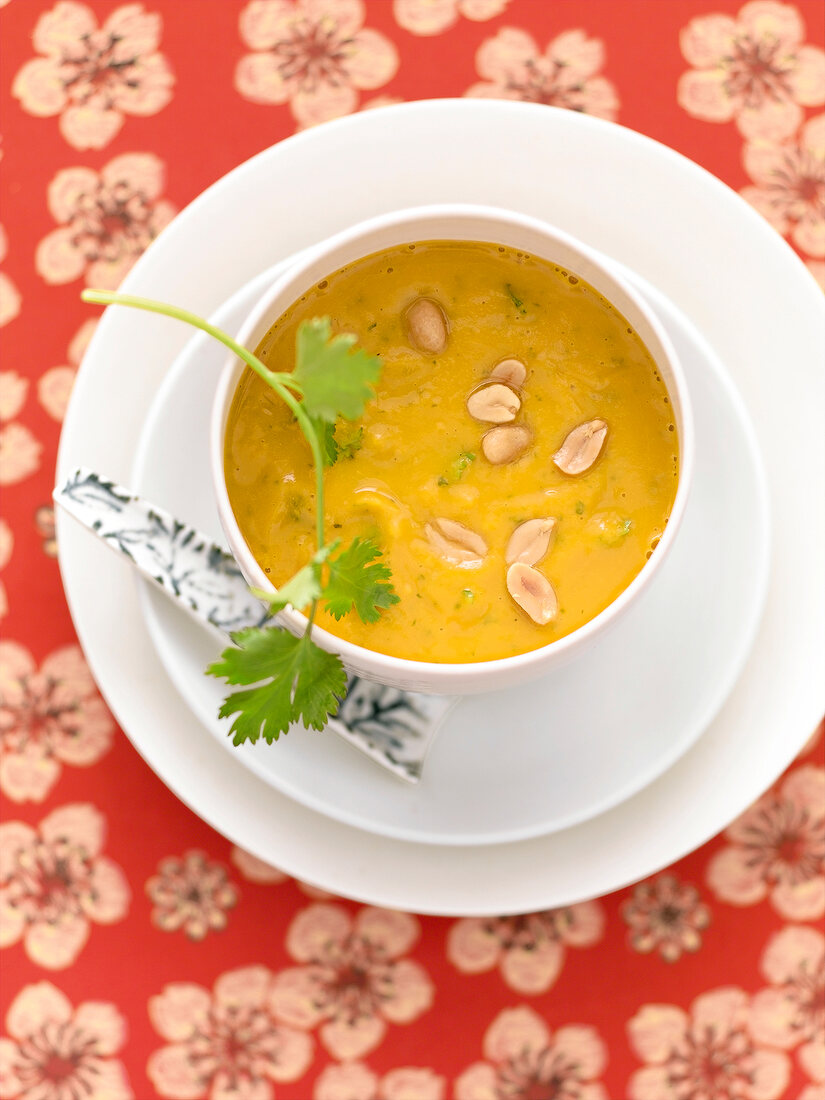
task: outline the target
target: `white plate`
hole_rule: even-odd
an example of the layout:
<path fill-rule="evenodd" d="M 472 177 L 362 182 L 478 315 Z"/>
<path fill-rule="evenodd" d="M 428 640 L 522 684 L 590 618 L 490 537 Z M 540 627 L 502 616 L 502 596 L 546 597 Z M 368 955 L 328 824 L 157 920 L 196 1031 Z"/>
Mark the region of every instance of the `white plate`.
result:
<path fill-rule="evenodd" d="M 821 430 L 825 304 L 818 288 L 793 252 L 741 198 L 696 165 L 637 133 L 576 113 L 530 104 L 461 100 L 410 104 L 355 115 L 287 140 L 247 162 L 204 193 L 174 221 L 128 275 L 126 288 L 212 313 L 243 282 L 320 237 L 379 211 L 426 202 L 471 201 L 507 206 L 548 219 L 624 262 L 678 303 L 730 369 L 752 419 L 765 463 L 776 537 L 765 617 L 741 678 L 708 731 L 678 763 L 634 798 L 589 821 L 555 834 L 498 846 L 432 846 L 378 836 L 329 819 L 272 789 L 207 736 L 166 676 L 145 628 L 130 567 L 61 515 L 58 519 L 61 567 L 75 624 L 96 678 L 119 721 L 152 767 L 194 810 L 235 842 L 305 880 L 372 903 L 446 914 L 530 911 L 608 892 L 668 864 L 715 834 L 754 799 L 793 758 L 825 710 L 825 578 L 820 557 L 825 538 L 825 439 Z M 127 483 L 139 436 L 157 387 L 191 334 L 163 318 L 110 309 L 98 328 L 79 374 L 60 446 L 59 477 L 83 463 Z"/>
<path fill-rule="evenodd" d="M 195 714 L 225 748 L 276 789 L 333 818 L 383 835 L 436 844 L 500 843 L 556 831 L 604 812 L 652 781 L 684 753 L 708 725 L 732 687 L 753 641 L 767 590 L 770 539 L 761 463 L 743 408 L 722 369 L 674 308 L 624 271 L 649 298 L 675 345 L 691 390 L 696 420 L 697 459 L 690 501 L 674 550 L 644 598 L 591 650 L 535 683 L 461 701 L 447 716 L 430 751 L 421 783 L 404 787 L 338 738 L 297 732 L 273 745 L 232 747 L 228 721 L 216 718 L 227 685 L 203 675 L 222 650 L 213 635 L 149 583 L 143 585 L 148 629 L 167 672 Z M 197 334 L 173 364 L 148 415 L 129 488 L 223 543 L 209 472 L 209 420 L 213 394 L 227 355 L 219 343 Z M 235 334 L 275 272 L 254 279 L 215 314 L 216 323 Z M 725 539 L 707 537 L 724 528 Z"/>

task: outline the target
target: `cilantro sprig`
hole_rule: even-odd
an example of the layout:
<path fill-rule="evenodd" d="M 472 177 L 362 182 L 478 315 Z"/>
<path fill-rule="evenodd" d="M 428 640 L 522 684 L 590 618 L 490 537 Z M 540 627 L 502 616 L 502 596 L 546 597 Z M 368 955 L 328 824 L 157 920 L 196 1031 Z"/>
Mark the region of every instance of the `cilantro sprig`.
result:
<path fill-rule="evenodd" d="M 233 717 L 230 733 L 235 745 L 265 739 L 269 744 L 299 721 L 306 728 L 320 729 L 335 715 L 346 686 L 346 674 L 339 656 L 321 649 L 312 639 L 312 626 L 320 601 L 337 620 L 354 610 L 364 622 L 376 622 L 381 612 L 398 601 L 379 548 L 372 540 L 356 538 L 342 549 L 338 540 L 326 543 L 324 527 L 324 468 L 333 465 L 341 453 L 351 455 L 360 443 L 360 434 L 344 445 L 335 439 L 335 427 L 339 419 L 356 420 L 361 416 L 380 374 L 380 360 L 356 347 L 352 334 L 333 334 L 328 317 L 302 322 L 297 332 L 295 370 L 275 373 L 246 348 L 210 322 L 185 309 L 138 296 L 87 289 L 80 295 L 87 303 L 123 305 L 175 318 L 207 333 L 234 352 L 270 386 L 290 408 L 312 451 L 316 487 L 316 552 L 275 594 L 254 590 L 268 605 L 272 616 L 288 605 L 300 610 L 309 607 L 306 631 L 298 638 L 279 625 L 250 628 L 231 634 L 233 644 L 205 672 L 244 689 L 229 693 L 219 711 L 219 717 Z"/>
<path fill-rule="evenodd" d="M 378 620 L 381 611 L 399 601 L 388 582 L 391 574 L 387 564 L 374 560 L 381 557 L 380 549 L 371 540 L 356 538 L 348 547 L 335 557 L 328 559 L 329 576 L 323 595 L 326 608 L 338 620 L 354 609 L 363 622 L 370 623 Z"/>
<path fill-rule="evenodd" d="M 226 679 L 229 684 L 254 684 L 258 686 L 230 693 L 219 710 L 220 718 L 236 715 L 230 730 L 235 746 L 247 741 L 255 743 L 261 735 L 270 744 L 293 723 L 301 721 L 306 728 L 322 729 L 330 715 L 334 714 L 346 687 L 346 674 L 339 657 L 320 648 L 310 639 L 309 630 L 298 638 L 281 627 L 249 628 L 232 635 L 236 645 L 225 650 L 221 660 L 208 667 L 208 674 Z"/>

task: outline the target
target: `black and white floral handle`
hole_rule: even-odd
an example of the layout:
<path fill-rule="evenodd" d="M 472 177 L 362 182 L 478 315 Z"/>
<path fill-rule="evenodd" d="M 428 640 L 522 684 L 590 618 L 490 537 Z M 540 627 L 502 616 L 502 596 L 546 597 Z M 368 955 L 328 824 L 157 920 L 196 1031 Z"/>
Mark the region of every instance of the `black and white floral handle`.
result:
<path fill-rule="evenodd" d="M 93 471 L 79 467 L 54 493 L 55 502 L 113 549 L 126 556 L 142 574 L 189 611 L 196 619 L 224 634 L 265 622 L 268 615 L 260 602 L 252 595 L 231 553 L 200 532 Z M 405 692 L 351 676 L 338 713 L 326 726 L 394 774 L 414 784 L 421 778 L 424 759 L 437 730 L 455 700 L 445 697 Z"/>

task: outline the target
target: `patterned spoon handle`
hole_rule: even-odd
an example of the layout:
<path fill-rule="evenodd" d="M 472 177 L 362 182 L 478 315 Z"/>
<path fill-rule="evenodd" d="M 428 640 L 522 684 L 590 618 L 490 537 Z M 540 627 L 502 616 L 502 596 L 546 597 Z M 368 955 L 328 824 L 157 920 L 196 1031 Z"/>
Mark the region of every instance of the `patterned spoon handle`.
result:
<path fill-rule="evenodd" d="M 231 554 L 205 535 L 91 470 L 79 467 L 53 494 L 56 503 L 114 550 L 126 556 L 139 571 L 198 620 L 223 634 L 261 624 L 268 618 L 261 603 L 250 592 Z M 408 693 L 350 675 L 337 718 L 329 720 L 328 727 L 395 775 L 413 784 L 421 778 L 424 758 L 439 726 L 456 700 L 450 697 Z"/>

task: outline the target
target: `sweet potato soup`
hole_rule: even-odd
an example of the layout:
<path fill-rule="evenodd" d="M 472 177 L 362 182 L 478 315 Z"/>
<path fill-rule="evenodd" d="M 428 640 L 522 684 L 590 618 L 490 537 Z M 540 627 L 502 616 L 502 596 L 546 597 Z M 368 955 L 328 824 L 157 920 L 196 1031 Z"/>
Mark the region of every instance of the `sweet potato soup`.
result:
<path fill-rule="evenodd" d="M 370 649 L 411 660 L 469 662 L 508 657 L 556 641 L 596 616 L 626 588 L 649 558 L 667 523 L 678 484 L 678 440 L 668 394 L 651 356 L 625 318 L 591 286 L 567 271 L 528 254 L 490 244 L 433 241 L 400 246 L 350 264 L 314 286 L 272 326 L 256 352 L 273 371 L 291 370 L 298 323 L 325 314 L 336 332 L 352 332 L 365 350 L 381 358 L 382 370 L 376 396 L 359 422 L 339 422 L 335 431 L 342 455 L 326 473 L 326 528 L 347 543 L 355 536 L 373 537 L 385 553 L 400 601 L 370 625 L 351 614 L 337 622 L 319 609 L 316 621 L 334 634 Z M 249 547 L 276 587 L 308 561 L 314 550 L 314 484 L 310 450 L 287 407 L 251 370 L 245 371 L 233 401 L 226 432 L 225 473 L 231 505 Z"/>

